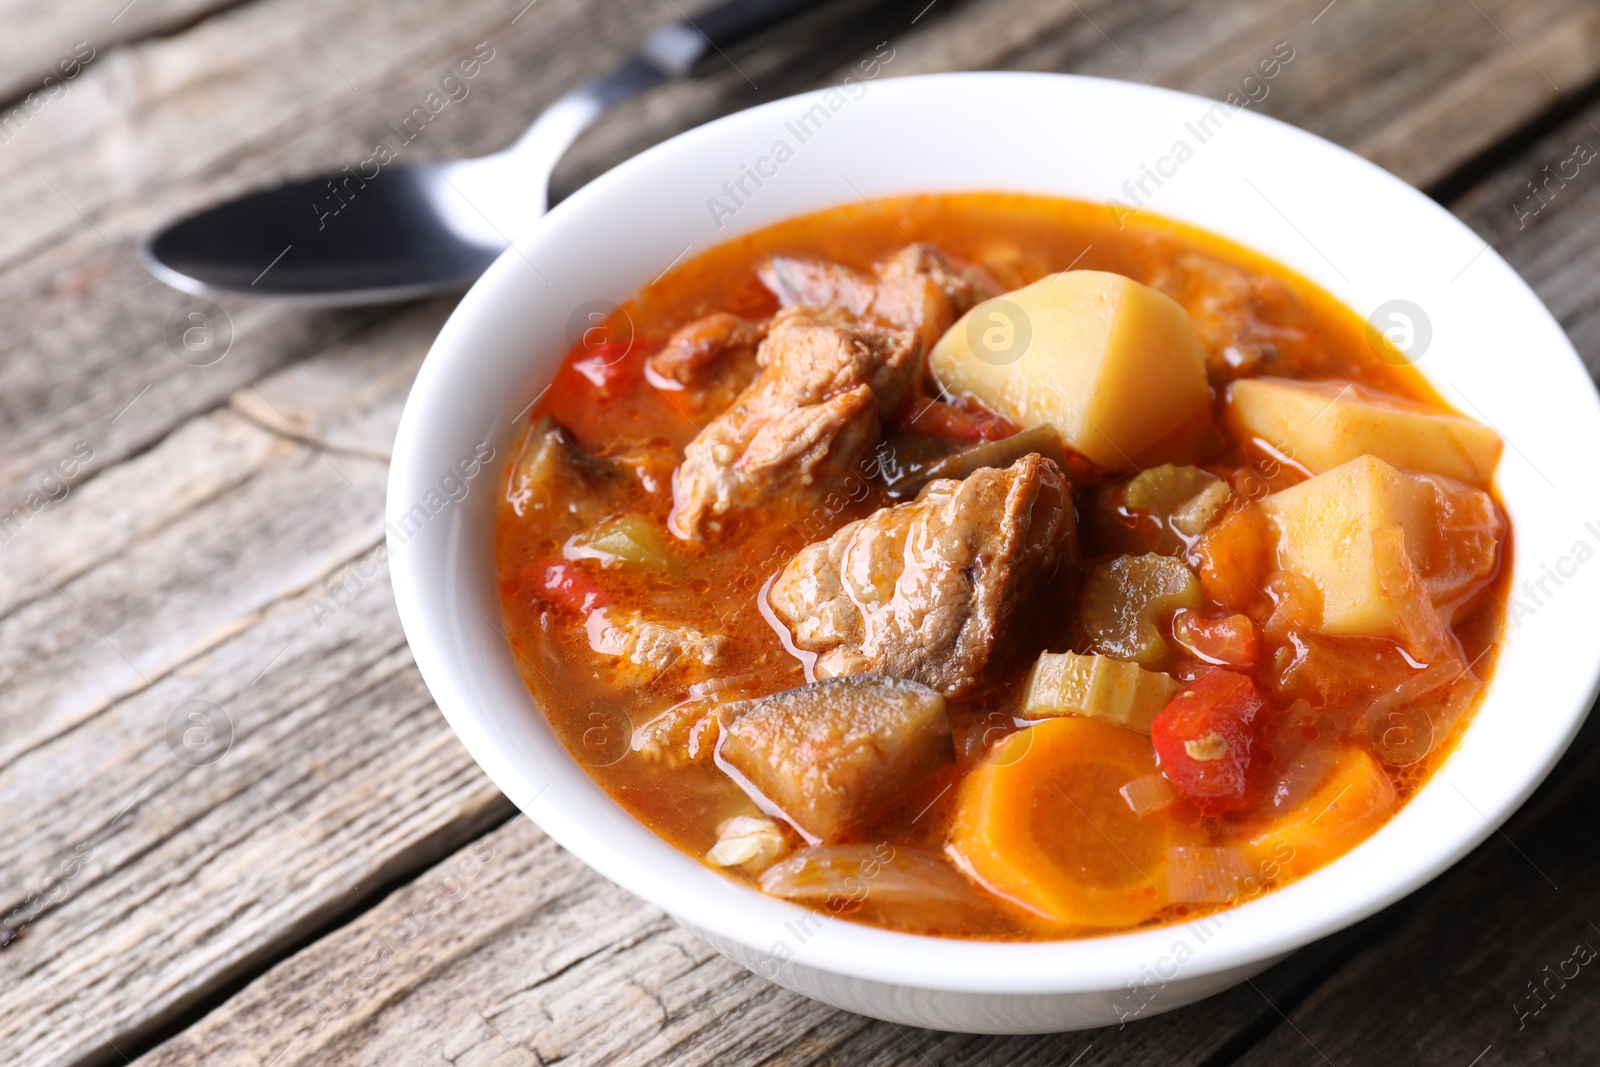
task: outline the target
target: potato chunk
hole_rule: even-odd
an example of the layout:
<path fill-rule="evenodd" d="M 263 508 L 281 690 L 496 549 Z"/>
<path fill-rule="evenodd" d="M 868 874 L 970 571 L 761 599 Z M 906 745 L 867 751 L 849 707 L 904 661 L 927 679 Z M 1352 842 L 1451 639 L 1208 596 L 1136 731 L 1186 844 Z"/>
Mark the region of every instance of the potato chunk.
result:
<path fill-rule="evenodd" d="M 1403 547 L 1434 607 L 1444 607 L 1468 597 L 1493 574 L 1502 524 L 1491 500 L 1478 489 L 1434 475 L 1404 473 L 1378 458 L 1366 455 L 1264 499 L 1260 505 L 1275 527 L 1277 566 L 1308 579 L 1322 595 L 1320 631 L 1331 635 L 1380 637 L 1405 641 L 1409 632 L 1400 606 L 1385 588 L 1380 560 L 1375 554 L 1374 533 L 1391 526 L 1403 531 Z"/>
<path fill-rule="evenodd" d="M 1503 446 L 1495 430 L 1464 417 L 1449 415 L 1348 382 L 1313 382 L 1263 378 L 1235 381 L 1227 390 L 1230 417 L 1249 435 L 1259 438 L 1314 473 L 1322 473 L 1363 455 L 1372 455 L 1399 469 L 1427 471 L 1486 488 L 1492 480 Z"/>
<path fill-rule="evenodd" d="M 1121 275 L 1087 270 L 1050 275 L 1033 284 L 975 306 L 946 332 L 930 354 L 931 367 L 941 384 L 954 394 L 969 393 L 1024 428 L 1052 424 L 1071 448 L 1107 469 L 1131 470 L 1150 458 L 1153 446 L 1205 412 L 1210 400 L 1204 351 L 1189 315 L 1170 297 Z"/>
<path fill-rule="evenodd" d="M 954 757 L 946 699 L 935 690 L 913 681 L 868 675 L 853 675 L 827 679 L 729 708 L 718 753 L 720 760 L 744 779 L 740 785 L 778 808 L 815 843 L 829 841 L 868 817 Z"/>

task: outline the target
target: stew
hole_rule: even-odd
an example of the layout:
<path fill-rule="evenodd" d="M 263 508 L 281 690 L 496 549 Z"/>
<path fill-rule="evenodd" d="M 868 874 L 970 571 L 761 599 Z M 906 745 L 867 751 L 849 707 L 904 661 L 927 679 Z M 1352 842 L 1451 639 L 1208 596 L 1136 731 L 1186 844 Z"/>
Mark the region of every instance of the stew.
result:
<path fill-rule="evenodd" d="M 1020 194 L 913 196 L 800 217 L 699 253 L 608 314 L 595 314 L 535 409 L 504 475 L 496 556 L 505 625 L 531 692 L 558 734 L 604 789 L 666 840 L 755 889 L 855 921 L 924 934 L 985 939 L 1062 939 L 1187 919 L 1244 901 L 1331 862 L 1382 826 L 1451 750 L 1488 678 L 1504 620 L 1510 528 L 1492 484 L 1502 444 L 1492 430 L 1449 410 L 1402 354 L 1347 308 L 1285 268 L 1199 230 L 1145 216 L 1120 225 L 1103 206 Z"/>

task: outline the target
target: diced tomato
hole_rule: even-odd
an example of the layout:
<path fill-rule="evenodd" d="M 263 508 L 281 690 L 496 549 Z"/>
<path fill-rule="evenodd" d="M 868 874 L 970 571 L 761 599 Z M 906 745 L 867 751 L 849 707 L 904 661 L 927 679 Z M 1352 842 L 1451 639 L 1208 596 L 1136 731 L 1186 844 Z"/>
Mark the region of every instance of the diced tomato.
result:
<path fill-rule="evenodd" d="M 1234 672 L 1215 669 L 1183 688 L 1156 717 L 1151 725 L 1151 738 L 1162 771 L 1181 793 L 1207 815 L 1241 809 L 1246 803 L 1254 739 L 1253 723 L 1266 704 L 1264 696 L 1249 678 Z"/>
<path fill-rule="evenodd" d="M 632 360 L 628 359 L 630 346 L 613 342 L 606 342 L 597 345 L 571 363 L 569 367 L 607 397 L 614 395 L 633 377 L 637 369 Z"/>
<path fill-rule="evenodd" d="M 1249 616 L 1238 614 L 1221 617 L 1183 609 L 1173 617 L 1173 638 L 1196 658 L 1213 665 L 1247 668 L 1254 666 L 1260 659 L 1260 635 Z"/>
<path fill-rule="evenodd" d="M 569 611 L 585 613 L 610 603 L 610 596 L 573 564 L 562 559 L 550 559 L 533 564 L 529 570 L 530 584 L 540 598 L 548 600 Z"/>

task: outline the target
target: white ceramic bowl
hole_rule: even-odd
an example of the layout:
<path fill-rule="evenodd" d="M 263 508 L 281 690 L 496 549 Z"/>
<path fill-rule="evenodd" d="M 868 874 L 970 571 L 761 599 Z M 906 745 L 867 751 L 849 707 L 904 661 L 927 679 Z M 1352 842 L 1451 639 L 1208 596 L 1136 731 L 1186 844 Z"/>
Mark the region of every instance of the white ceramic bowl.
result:
<path fill-rule="evenodd" d="M 1600 597 L 1600 495 L 1591 465 L 1600 453 L 1600 408 L 1591 382 L 1557 323 L 1499 255 L 1431 200 L 1357 156 L 1303 131 L 1197 97 L 1113 81 L 1066 76 L 988 73 L 878 80 L 774 102 L 687 132 L 619 166 L 563 202 L 481 278 L 441 331 L 412 389 L 395 447 L 387 504 L 394 595 L 419 668 L 448 721 L 494 782 L 551 836 L 605 877 L 665 910 L 733 959 L 786 986 L 838 1007 L 917 1027 L 999 1033 L 1071 1030 L 1152 1015 L 1215 993 L 1412 892 L 1482 842 L 1537 786 L 1574 736 L 1594 696 L 1600 657 L 1589 612 Z M 528 695 L 502 633 L 492 555 L 496 488 L 520 414 L 547 384 L 568 345 L 569 318 L 587 301 L 622 301 L 684 255 L 797 214 L 852 201 L 922 191 L 1016 190 L 1130 204 L 1219 233 L 1296 269 L 1365 315 L 1396 299 L 1424 310 L 1432 338 L 1418 365 L 1454 405 L 1498 428 L 1508 443 L 1499 483 L 1515 528 L 1516 618 L 1476 721 L 1428 786 L 1377 834 L 1322 871 L 1207 921 L 1097 939 L 1025 944 L 941 941 L 827 919 L 737 885 L 666 844 L 614 803 L 568 754 Z M 795 152 L 728 216 L 710 207 L 781 139 Z M 496 452 L 462 498 L 454 477 L 485 440 Z M 794 133 L 813 114 L 804 144 Z"/>

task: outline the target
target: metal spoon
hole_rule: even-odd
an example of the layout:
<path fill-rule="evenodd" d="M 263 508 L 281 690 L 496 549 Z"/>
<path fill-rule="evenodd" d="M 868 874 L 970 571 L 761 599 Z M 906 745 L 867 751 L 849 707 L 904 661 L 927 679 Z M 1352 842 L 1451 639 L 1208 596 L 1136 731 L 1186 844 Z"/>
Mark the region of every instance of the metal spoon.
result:
<path fill-rule="evenodd" d="M 555 165 L 578 135 L 612 105 L 638 92 L 690 73 L 702 59 L 753 37 L 819 5 L 819 0 L 733 0 L 692 20 L 668 24 L 651 33 L 641 51 L 612 72 L 586 82 L 559 99 L 509 149 L 481 158 L 426 164 L 380 166 L 372 177 L 352 170 L 294 181 L 218 205 L 175 222 L 146 242 L 141 252 L 152 273 L 177 289 L 200 295 L 231 292 L 283 297 L 325 306 L 383 303 L 463 288 L 481 273 L 547 208 L 547 184 Z"/>

